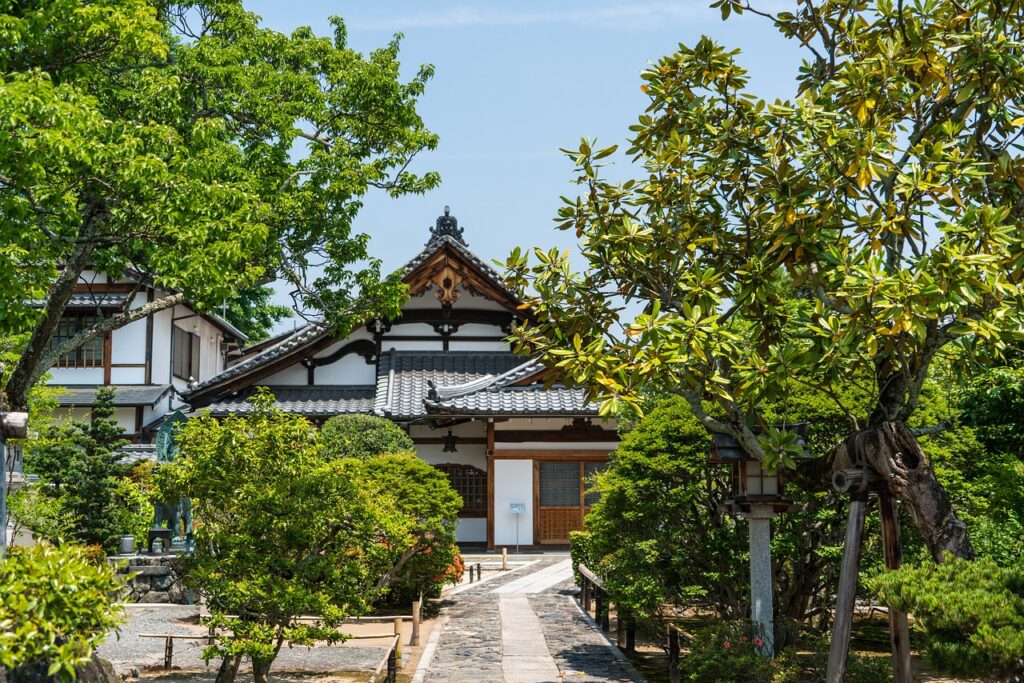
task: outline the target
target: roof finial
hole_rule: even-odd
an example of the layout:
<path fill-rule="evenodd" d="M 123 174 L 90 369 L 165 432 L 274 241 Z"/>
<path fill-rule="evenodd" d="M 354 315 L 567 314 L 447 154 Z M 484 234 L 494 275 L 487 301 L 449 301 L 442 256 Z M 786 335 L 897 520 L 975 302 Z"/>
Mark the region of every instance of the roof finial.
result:
<path fill-rule="evenodd" d="M 437 218 L 435 227 L 430 229 L 431 235 L 431 242 L 436 241 L 446 236 L 448 236 L 463 244 L 468 246 L 462 236 L 463 228 L 458 227 L 458 220 L 454 217 L 450 215 L 450 207 L 446 205 L 444 208 L 444 215 Z"/>

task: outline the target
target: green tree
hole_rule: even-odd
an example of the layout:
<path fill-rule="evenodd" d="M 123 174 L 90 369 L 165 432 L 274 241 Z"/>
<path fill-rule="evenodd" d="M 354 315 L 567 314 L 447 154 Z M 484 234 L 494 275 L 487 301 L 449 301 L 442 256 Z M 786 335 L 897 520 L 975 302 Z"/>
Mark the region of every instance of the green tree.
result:
<path fill-rule="evenodd" d="M 179 433 L 180 456 L 159 470 L 161 491 L 166 499 L 189 496 L 196 519 L 194 555 L 186 562 L 187 581 L 206 599 L 211 615 L 210 623 L 228 632 L 207 653 L 223 657 L 218 683 L 233 681 L 241 656 L 251 657 L 257 683 L 266 683 L 273 662 L 283 644 L 310 645 L 316 641 L 339 642 L 345 637 L 340 628 L 346 618 L 365 612 L 382 591 L 381 579 L 392 567 L 393 553 L 385 541 L 408 536 L 412 522 L 394 509 L 392 498 L 376 499 L 358 479 L 359 462 L 325 457 L 315 428 L 304 418 L 287 414 L 274 407 L 272 394 L 264 390 L 254 395 L 252 413 L 219 421 L 206 415 L 189 421 Z M 305 614 L 319 617 L 313 622 L 298 620 Z"/>
<path fill-rule="evenodd" d="M 613 602 L 638 619 L 661 617 L 661 606 L 707 607 L 735 619 L 743 615 L 748 598 L 746 567 L 742 559 L 747 543 L 745 530 L 718 508 L 730 492 L 727 469 L 709 470 L 707 465 L 708 433 L 690 413 L 688 405 L 677 399 L 658 403 L 633 429 L 623 436 L 607 467 L 587 487 L 601 496 L 586 517 L 587 538 L 574 539 L 585 544 L 590 567 L 604 576 Z"/>
<path fill-rule="evenodd" d="M 557 224 L 579 236 L 584 262 L 582 273 L 573 272 L 566 252 L 535 250 L 535 260 L 517 249 L 507 261 L 511 281 L 537 316 L 516 332 L 522 350 L 536 351 L 571 379 L 589 387 L 608 413 L 618 401 L 637 402 L 641 389 L 652 386 L 684 396 L 707 429 L 731 434 L 770 467 L 793 464 L 786 432 L 757 438 L 749 425 L 767 424 L 760 406 L 783 397 L 789 382 L 804 383 L 835 399 L 844 387 L 859 386 L 870 398 L 865 412 L 850 410 L 851 434 L 865 428 L 862 453 L 909 509 L 933 557 L 975 555 L 963 522 L 957 517 L 908 425 L 934 360 L 956 347 L 965 361 L 982 349 L 995 354 L 1021 335 L 1024 312 L 1024 160 L 1016 143 L 1024 123 L 1024 15 L 1020 2 L 803 1 L 794 11 L 772 15 L 741 0 L 717 0 L 724 15 L 753 10 L 807 50 L 808 60 L 798 71 L 794 98 L 769 104 L 750 93 L 736 54 L 705 38 L 662 59 L 642 74 L 650 105 L 634 126 L 628 153 L 644 166 L 641 178 L 615 184 L 605 179 L 601 166 L 615 148 L 596 149 L 586 141 L 571 153 L 583 192 L 560 210 Z M 790 306 L 778 275 L 784 272 L 806 297 L 804 305 Z M 714 400 L 721 418 L 705 413 L 704 397 Z"/>
<path fill-rule="evenodd" d="M 381 278 L 379 262 L 367 256 L 367 236 L 352 233 L 351 224 L 365 194 L 375 187 L 393 196 L 429 190 L 439 183 L 436 173 L 417 175 L 407 169 L 418 152 L 436 147 L 437 138 L 425 128 L 414 106 L 433 70 L 424 65 L 408 83 L 400 80 L 397 39 L 365 56 L 347 46 L 343 20 L 332 18 L 333 37 L 320 37 L 304 26 L 286 35 L 264 28 L 239 0 L 171 2 L 163 0 L 56 1 L 0 4 L 0 214 L 3 218 L 0 264 L 0 334 L 28 331 L 29 337 L 5 383 L 6 402 L 15 407 L 26 406 L 28 390 L 62 354 L 105 332 L 187 300 L 208 311 L 252 288 L 281 277 L 312 310 L 332 320 L 341 332 L 371 316 L 396 316 L 404 291 L 398 275 Z M 142 307 L 125 307 L 61 344 L 51 345 L 52 335 L 86 267 L 121 277 L 126 271 L 173 293 Z M 327 262 L 316 278 L 307 278 L 308 265 Z M 27 299 L 44 300 L 41 311 L 24 306 Z"/>
<path fill-rule="evenodd" d="M 414 450 L 414 444 L 410 436 L 399 426 L 387 419 L 378 416 L 361 414 L 348 414 L 331 417 L 322 425 L 320 437 L 326 453 L 331 457 L 364 459 L 383 454 L 405 452 Z"/>
<path fill-rule="evenodd" d="M 120 621 L 120 611 L 112 602 L 112 596 L 123 586 L 112 566 L 103 561 L 97 562 L 85 548 L 71 544 L 57 548 L 44 542 L 31 547 L 14 549 L 6 559 L 0 559 L 0 584 L 5 588 L 0 594 L 0 665 L 6 668 L 10 682 L 35 681 L 50 677 L 66 680 L 74 677 L 76 668 L 89 660 L 94 650 Z"/>
<path fill-rule="evenodd" d="M 110 387 L 102 387 L 97 392 L 89 423 L 78 421 L 52 424 L 26 445 L 25 467 L 28 472 L 38 475 L 45 494 L 62 501 L 66 512 L 77 521 L 71 539 L 87 544 L 97 545 L 108 551 L 115 550 L 119 536 L 128 530 L 119 528 L 117 519 L 124 502 L 118 494 L 118 482 L 128 469 L 120 461 L 118 450 L 125 442 L 120 436 L 122 430 L 117 423 L 113 404 L 114 390 Z"/>
<path fill-rule="evenodd" d="M 293 309 L 270 302 L 275 290 L 268 286 L 254 286 L 241 290 L 227 302 L 225 311 L 227 320 L 246 335 L 251 343 L 261 341 L 269 336 L 275 324 L 290 317 Z"/>
<path fill-rule="evenodd" d="M 1014 680 L 1024 672 L 1024 576 L 1018 564 L 1011 568 L 1001 568 L 985 558 L 972 563 L 955 560 L 942 565 L 906 566 L 897 571 L 881 574 L 871 582 L 885 604 L 914 614 L 925 637 L 926 653 L 930 661 L 942 670 L 954 674 Z"/>
<path fill-rule="evenodd" d="M 434 595 L 447 583 L 455 582 L 453 568 L 459 555 L 456 537 L 459 510 L 463 507 L 461 498 L 452 488 L 446 475 L 411 452 L 399 452 L 373 456 L 362 461 L 357 469 L 360 486 L 374 499 L 391 501 L 394 510 L 406 517 L 409 523 L 400 537 L 389 538 L 386 544 L 392 551 L 391 568 L 378 582 L 379 587 L 388 589 L 388 600 L 393 603 L 407 604 L 425 594 Z"/>

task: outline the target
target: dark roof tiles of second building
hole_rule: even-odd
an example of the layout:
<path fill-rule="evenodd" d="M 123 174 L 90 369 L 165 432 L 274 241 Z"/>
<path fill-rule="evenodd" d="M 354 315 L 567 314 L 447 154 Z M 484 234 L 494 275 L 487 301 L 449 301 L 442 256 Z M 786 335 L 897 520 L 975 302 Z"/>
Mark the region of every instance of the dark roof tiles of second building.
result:
<path fill-rule="evenodd" d="M 522 364 L 525 359 L 510 353 L 463 351 L 392 351 L 381 356 L 377 380 L 377 392 L 374 407 L 374 413 L 394 419 L 412 419 L 424 416 L 427 412 L 425 402 L 432 383 L 437 386 L 462 384 L 502 374 Z"/>
<path fill-rule="evenodd" d="M 371 386 L 335 385 L 316 386 L 272 386 L 267 388 L 274 394 L 276 400 L 275 405 L 283 411 L 308 417 L 328 417 L 339 414 L 372 413 L 375 387 Z M 200 410 L 210 410 L 213 415 L 246 414 L 251 410 L 252 405 L 248 400 L 254 389 L 241 394 L 214 402 Z"/>

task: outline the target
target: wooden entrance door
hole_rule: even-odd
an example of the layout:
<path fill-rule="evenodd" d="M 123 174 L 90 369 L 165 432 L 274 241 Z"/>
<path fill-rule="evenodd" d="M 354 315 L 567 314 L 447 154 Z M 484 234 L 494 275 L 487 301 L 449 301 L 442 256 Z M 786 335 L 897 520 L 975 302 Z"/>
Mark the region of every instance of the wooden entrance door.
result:
<path fill-rule="evenodd" d="M 535 535 L 537 544 L 568 544 L 570 531 L 583 529 L 585 513 L 597 499 L 597 493 L 586 493 L 587 477 L 607 466 L 604 461 L 543 461 L 535 461 Z"/>

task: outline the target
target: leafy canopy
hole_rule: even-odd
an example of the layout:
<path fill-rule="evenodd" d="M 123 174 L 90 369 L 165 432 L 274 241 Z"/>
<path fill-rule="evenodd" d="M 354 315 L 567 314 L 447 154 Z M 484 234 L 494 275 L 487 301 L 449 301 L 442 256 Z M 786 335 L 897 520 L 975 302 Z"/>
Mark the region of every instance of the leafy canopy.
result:
<path fill-rule="evenodd" d="M 417 175 L 406 170 L 415 154 L 435 147 L 438 139 L 425 128 L 414 106 L 433 70 L 424 65 L 408 83 L 400 80 L 397 39 L 365 56 L 347 46 L 343 20 L 332 18 L 333 37 L 320 37 L 304 26 L 287 35 L 265 28 L 238 0 L 168 2 L 161 0 L 57 0 L 41 3 L 0 3 L 0 309 L 0 334 L 30 330 L 33 334 L 7 387 L 11 403 L 24 406 L 26 391 L 65 349 L 49 349 L 52 332 L 82 271 L 88 267 L 120 277 L 126 270 L 174 294 L 133 312 L 127 308 L 90 328 L 93 336 L 184 298 L 209 311 L 250 288 L 281 277 L 310 311 L 328 315 L 341 331 L 367 316 L 396 315 L 404 291 L 397 277 L 381 277 L 379 262 L 367 256 L 367 236 L 352 234 L 351 224 L 365 194 L 376 187 L 393 196 L 426 191 L 439 183 L 436 173 Z M 23 304 L 28 299 L 46 300 L 42 313 Z M 307 269 L 325 263 L 314 278 Z"/>
<path fill-rule="evenodd" d="M 6 559 L 0 559 L 0 584 L 5 588 L 0 594 L 0 665 L 10 670 L 23 667 L 42 668 L 41 673 L 64 680 L 74 677 L 76 667 L 90 659 L 95 648 L 120 621 L 120 609 L 112 603 L 112 596 L 122 585 L 112 566 L 107 562 L 99 561 L 84 547 L 70 544 L 57 548 L 44 542 L 30 547 L 14 548 Z"/>
<path fill-rule="evenodd" d="M 179 434 L 180 456 L 159 470 L 163 497 L 189 496 L 198 523 L 195 528 L 196 551 L 187 563 L 188 580 L 206 600 L 212 616 L 210 623 L 227 630 L 232 636 L 221 638 L 209 653 L 227 658 L 251 657 L 259 680 L 263 683 L 276 654 L 284 643 L 307 645 L 317 641 L 338 642 L 345 637 L 339 629 L 347 617 L 365 612 L 380 593 L 379 581 L 392 566 L 393 554 L 386 541 L 407 536 L 413 522 L 397 511 L 389 498 L 377 499 L 359 482 L 356 461 L 330 458 L 323 453 L 315 428 L 306 420 L 275 408 L 273 395 L 263 389 L 252 398 L 253 412 L 221 421 L 205 415 L 188 421 Z M 318 615 L 316 622 L 298 621 L 302 615 Z"/>
<path fill-rule="evenodd" d="M 956 344 L 967 359 L 983 345 L 998 353 L 1008 341 L 1020 338 L 1024 313 L 1024 161 L 1019 142 L 1024 126 L 1024 8 L 1019 1 L 894 3 L 890 0 L 803 0 L 796 11 L 771 15 L 741 0 L 718 0 L 724 15 L 754 10 L 808 50 L 792 99 L 767 103 L 750 93 L 737 53 L 705 38 L 661 59 L 642 75 L 650 106 L 635 124 L 628 151 L 644 168 L 640 177 L 619 184 L 606 180 L 600 167 L 616 148 L 596 149 L 586 141 L 569 153 L 576 166 L 582 196 L 565 200 L 557 225 L 578 235 L 585 264 L 575 273 L 565 252 L 516 250 L 507 261 L 511 281 L 537 313 L 535 322 L 517 330 L 518 341 L 593 390 L 607 413 L 618 400 L 636 404 L 642 387 L 653 386 L 685 395 L 706 427 L 734 434 L 749 452 L 766 457 L 770 466 L 787 457 L 784 433 L 757 440 L 747 425 L 760 419 L 761 402 L 781 397 L 792 379 L 834 397 L 843 386 L 858 386 L 871 396 L 866 414 L 852 414 L 862 426 L 910 419 L 933 359 Z M 705 394 L 713 398 L 726 417 L 715 421 L 699 405 Z M 785 300 L 789 290 L 803 299 L 797 306 Z"/>
<path fill-rule="evenodd" d="M 327 420 L 321 428 L 320 437 L 326 454 L 332 457 L 365 459 L 384 454 L 412 451 L 414 447 L 411 437 L 400 427 L 386 418 L 372 415 L 358 414 L 347 414 L 333 417 Z"/>
<path fill-rule="evenodd" d="M 37 436 L 26 443 L 25 469 L 38 476 L 43 488 L 34 490 L 64 510 L 51 518 L 53 504 L 37 507 L 35 513 L 47 528 L 33 529 L 52 542 L 75 540 L 88 545 L 98 545 L 108 552 L 117 549 L 119 535 L 138 530 L 138 525 L 131 529 L 121 526 L 128 517 L 128 507 L 137 507 L 139 502 L 129 504 L 128 491 L 120 481 L 127 473 L 128 467 L 122 464 L 119 449 L 126 441 L 120 438 L 122 431 L 116 420 L 113 387 L 102 387 L 97 391 L 89 422 L 78 421 L 56 422 L 45 427 Z M 72 522 L 70 537 L 63 539 L 47 536 Z"/>

